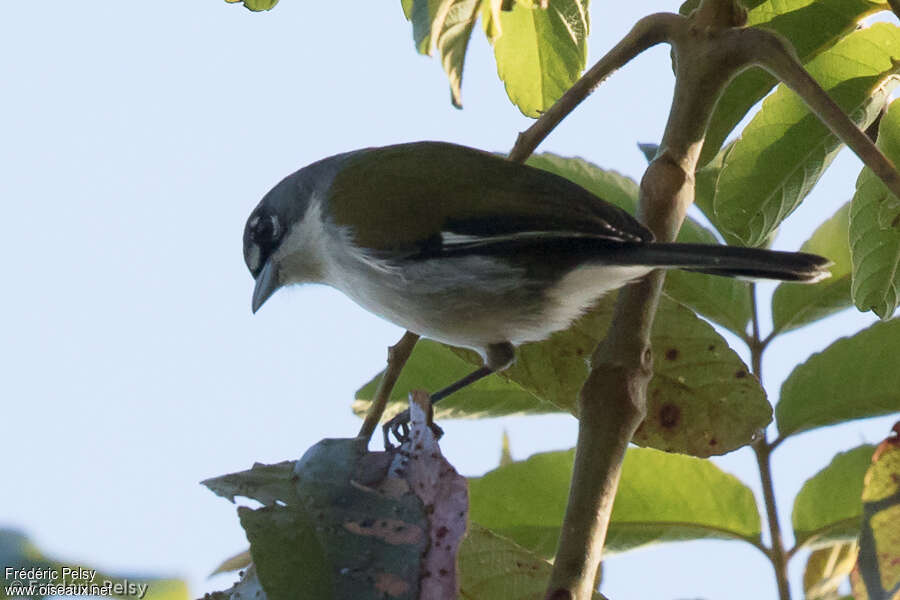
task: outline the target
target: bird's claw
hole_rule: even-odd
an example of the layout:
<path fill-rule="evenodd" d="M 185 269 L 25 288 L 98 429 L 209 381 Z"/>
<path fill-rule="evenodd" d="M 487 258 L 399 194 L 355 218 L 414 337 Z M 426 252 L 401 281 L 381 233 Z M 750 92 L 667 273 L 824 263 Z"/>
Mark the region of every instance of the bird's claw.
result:
<path fill-rule="evenodd" d="M 400 446 L 409 439 L 410 427 L 409 429 L 410 415 L 409 409 L 407 409 L 398 414 L 383 425 L 384 445 L 386 450 L 390 450 L 395 447 L 391 440 L 391 435 L 397 442 Z"/>
<path fill-rule="evenodd" d="M 410 436 L 410 411 L 407 409 L 395 416 L 383 425 L 384 444 L 385 450 L 391 450 L 396 447 L 391 441 L 392 436 L 399 446 L 409 440 Z M 440 439 L 443 435 L 443 429 L 431 421 L 429 426 L 436 439 Z"/>

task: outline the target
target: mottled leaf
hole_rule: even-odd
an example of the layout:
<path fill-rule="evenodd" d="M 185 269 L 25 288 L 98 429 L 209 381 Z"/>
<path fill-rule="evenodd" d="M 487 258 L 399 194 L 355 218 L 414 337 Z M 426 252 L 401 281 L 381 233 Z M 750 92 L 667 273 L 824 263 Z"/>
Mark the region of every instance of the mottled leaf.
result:
<path fill-rule="evenodd" d="M 894 428 L 895 433 L 880 444 L 874 454 L 871 465 L 866 473 L 862 495 L 863 507 L 863 525 L 860 537 L 859 572 L 870 598 L 890 598 L 900 596 L 900 422 Z"/>
<path fill-rule="evenodd" d="M 455 590 L 454 549 L 465 528 L 466 508 L 465 483 L 442 458 L 420 405 L 413 404 L 410 440 L 395 453 L 366 452 L 364 439 L 325 439 L 310 448 L 298 462 L 255 466 L 250 471 L 217 478 L 205 483 L 219 494 L 229 498 L 239 495 L 265 500 L 265 506 L 255 510 L 241 506 L 238 512 L 251 544 L 251 554 L 259 580 L 270 599 L 302 597 L 379 598 L 414 598 L 434 585 Z M 435 568 L 434 581 L 420 581 L 429 564 Z M 443 552 L 429 556 L 425 549 L 443 546 Z"/>
<path fill-rule="evenodd" d="M 656 356 L 654 374 L 648 389 L 648 416 L 636 433 L 634 440 L 637 444 L 700 456 L 726 453 L 752 441 L 771 419 L 771 409 L 757 380 L 714 329 L 681 305 L 663 296 L 656 318 L 651 338 Z M 515 366 L 450 396 L 435 407 L 437 417 L 480 417 L 524 413 L 544 413 L 552 410 L 574 412 L 577 395 L 588 372 L 586 361 L 596 345 L 605 335 L 611 320 L 615 300 L 613 296 L 603 299 L 595 309 L 569 329 L 555 334 L 546 341 L 520 346 Z M 452 361 L 432 343 L 425 341 L 418 344 L 392 394 L 389 415 L 400 411 L 409 389 L 440 389 L 482 362 L 472 351 L 454 350 L 464 361 Z M 364 413 L 371 401 L 379 376 L 357 392 L 354 412 Z M 438 378 L 441 384 L 428 386 Z"/>

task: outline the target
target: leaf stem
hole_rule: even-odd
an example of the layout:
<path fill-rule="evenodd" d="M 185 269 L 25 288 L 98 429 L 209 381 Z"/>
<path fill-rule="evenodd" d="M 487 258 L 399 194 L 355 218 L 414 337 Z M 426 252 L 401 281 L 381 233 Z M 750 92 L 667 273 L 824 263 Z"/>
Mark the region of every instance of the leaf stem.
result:
<path fill-rule="evenodd" d="M 637 22 L 629 33 L 564 93 L 562 97 L 552 106 L 531 126 L 525 131 L 520 133 L 514 146 L 509 155 L 509 160 L 516 162 L 523 162 L 566 116 L 570 113 L 585 99 L 610 75 L 645 50 L 668 39 L 672 28 L 682 21 L 684 17 L 666 13 L 658 13 L 643 18 Z"/>
<path fill-rule="evenodd" d="M 770 457 L 776 444 L 769 444 L 767 434 L 764 435 L 752 445 L 757 460 L 769 528 L 771 546 L 768 550 L 767 555 L 774 568 L 780 600 L 790 600 L 791 597 L 787 572 L 788 559 L 783 543 L 775 496 Z M 749 345 L 751 353 L 751 363 L 753 372 L 762 385 L 762 359 L 765 348 L 772 336 L 761 340 L 758 308 L 757 287 L 755 283 L 751 283 L 749 287 L 752 319 L 752 338 Z"/>
<path fill-rule="evenodd" d="M 791 600 L 787 571 L 787 556 L 783 544 L 775 497 L 770 458 L 772 448 L 768 444 L 765 434 L 761 439 L 756 441 L 753 445 L 760 474 L 771 540 L 771 545 L 768 555 L 775 572 L 780 600 Z"/>
<path fill-rule="evenodd" d="M 868 168 L 872 170 L 896 196 L 900 197 L 900 175 L 893 164 L 866 134 L 853 122 L 805 69 L 796 56 L 794 51 L 782 37 L 770 31 L 750 28 L 742 32 L 748 43 L 756 49 L 756 58 L 754 62 L 774 75 L 800 96 L 814 114 L 843 142 L 852 149 Z"/>

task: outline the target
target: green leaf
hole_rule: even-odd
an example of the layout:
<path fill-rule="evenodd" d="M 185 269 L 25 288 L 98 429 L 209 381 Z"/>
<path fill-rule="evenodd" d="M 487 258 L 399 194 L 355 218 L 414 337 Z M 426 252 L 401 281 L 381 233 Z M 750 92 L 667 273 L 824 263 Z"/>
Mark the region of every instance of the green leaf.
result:
<path fill-rule="evenodd" d="M 776 31 L 789 39 L 802 63 L 806 63 L 856 28 L 859 21 L 869 15 L 888 8 L 886 3 L 873 0 L 756 0 L 752 3 L 744 2 L 748 9 L 748 25 Z M 715 156 L 729 134 L 753 106 L 766 95 L 777 82 L 774 77 L 761 69 L 750 69 L 737 76 L 726 89 L 719 100 L 711 118 L 699 164 L 704 166 Z"/>
<path fill-rule="evenodd" d="M 863 477 L 871 461 L 874 445 L 864 445 L 836 455 L 828 466 L 806 481 L 795 498 L 792 517 L 793 528 L 797 546 L 820 547 L 831 543 L 855 540 L 859 533 L 862 514 L 862 503 Z"/>
<path fill-rule="evenodd" d="M 244 6 L 251 11 L 257 12 L 262 11 L 267 11 L 273 8 L 278 2 L 278 0 L 224 0 L 228 3 L 232 3 L 243 2 Z"/>
<path fill-rule="evenodd" d="M 210 577 L 217 574 L 241 570 L 249 567 L 252 563 L 252 559 L 250 555 L 249 548 L 236 554 L 224 560 L 210 575 Z"/>
<path fill-rule="evenodd" d="M 758 543 L 760 535 L 760 520 L 752 492 L 736 478 L 722 471 L 710 461 L 648 449 L 630 448 L 626 454 L 606 543 L 607 553 L 626 551 L 650 543 L 708 538 L 737 539 Z M 470 479 L 470 511 L 472 520 L 544 557 L 553 557 L 567 500 L 574 451 L 539 453 L 526 460 L 495 469 L 480 478 Z"/>
<path fill-rule="evenodd" d="M 549 107 L 577 80 L 586 65 L 589 24 L 587 0 L 554 0 L 547 9 L 540 9 L 536 3 L 518 0 L 511 11 L 499 11 L 499 21 L 502 34 L 493 40 L 494 50 L 499 76 L 504 82 L 508 96 L 524 115 L 536 118 Z"/>
<path fill-rule="evenodd" d="M 900 411 L 900 369 L 895 368 L 900 354 L 900 319 L 874 324 L 852 336 L 837 340 L 822 352 L 814 354 L 804 363 L 796 367 L 782 386 L 780 397 L 775 413 L 780 436 L 785 436 L 818 427 Z"/>
<path fill-rule="evenodd" d="M 404 15 L 407 20 L 411 20 L 413 11 L 414 0 L 401 0 L 401 5 Z"/>
<path fill-rule="evenodd" d="M 872 310 L 881 318 L 886 319 L 892 315 L 900 302 L 900 202 L 870 169 L 864 167 L 857 181 L 850 217 L 850 243 L 853 267 L 852 295 L 855 305 L 862 311 Z M 882 118 L 879 129 L 877 145 L 895 165 L 900 164 L 900 103 L 893 102 Z"/>
<path fill-rule="evenodd" d="M 656 156 L 659 149 L 659 145 L 654 143 L 637 143 L 638 147 L 644 156 L 648 163 L 652 161 Z"/>
<path fill-rule="evenodd" d="M 807 561 L 803 577 L 804 600 L 838 600 L 838 588 L 846 581 L 856 562 L 858 547 L 855 541 L 835 544 L 828 546 L 813 551 Z"/>
<path fill-rule="evenodd" d="M 772 419 L 772 409 L 760 384 L 747 367 L 714 329 L 687 310 L 662 297 L 651 334 L 654 357 L 654 374 L 648 387 L 647 416 L 631 440 L 636 444 L 703 457 L 727 453 L 753 441 Z"/>
<path fill-rule="evenodd" d="M 432 36 L 435 21 L 443 4 L 448 4 L 453 0 L 407 0 L 404 4 L 404 12 L 407 18 L 412 23 L 414 44 L 419 54 L 431 55 L 434 46 Z"/>
<path fill-rule="evenodd" d="M 335 597 L 332 567 L 316 535 L 316 520 L 298 505 L 289 507 L 274 505 L 254 510 L 246 507 L 238 507 L 238 513 L 242 526 L 251 545 L 251 553 L 257 574 L 268 599 L 273 600 L 307 599 L 312 600 Z"/>
<path fill-rule="evenodd" d="M 860 537 L 859 571 L 870 598 L 897 598 L 900 594 L 900 501 L 900 422 L 894 428 L 895 433 L 880 444 L 874 454 L 871 465 L 866 473 L 862 495 L 863 507 L 863 525 Z"/>
<path fill-rule="evenodd" d="M 718 221 L 714 205 L 717 182 L 727 155 L 734 146 L 734 142 L 730 142 L 706 165 L 695 172 L 695 198 L 694 203 L 697 207 L 724 238 L 726 234 Z"/>
<path fill-rule="evenodd" d="M 764 103 L 728 154 L 718 179 L 714 206 L 719 224 L 734 238 L 747 245 L 760 245 L 799 204 L 818 180 L 841 146 L 837 138 L 806 107 L 794 92 L 781 85 Z M 893 64 L 892 55 L 900 56 L 900 29 L 893 24 L 877 23 L 873 27 L 854 32 L 806 65 L 809 71 L 856 123 L 865 128 L 877 117 L 898 80 L 894 75 L 900 65 Z"/>
<path fill-rule="evenodd" d="M 462 108 L 462 98 L 461 93 L 463 66 L 470 38 L 480 10 L 481 0 L 451 0 L 442 7 L 441 18 L 434 22 L 431 35 L 436 41 L 436 46 L 440 53 L 443 67 L 449 79 L 451 91 L 451 99 L 454 106 L 458 108 Z"/>
<path fill-rule="evenodd" d="M 577 184 L 591 192 L 595 195 L 633 214 L 637 206 L 639 191 L 639 186 L 634 180 L 613 170 L 604 169 L 592 163 L 580 158 L 562 156 L 551 153 L 533 154 L 525 163 L 529 165 L 561 176 Z"/>
<path fill-rule="evenodd" d="M 434 406 L 434 419 L 459 418 L 477 418 L 558 412 L 559 408 L 504 379 L 502 373 L 484 378 L 458 391 Z M 385 418 L 389 418 L 405 409 L 409 393 L 413 390 L 437 391 L 472 372 L 474 364 L 481 364 L 476 355 L 470 360 L 464 359 L 448 346 L 430 340 L 424 339 L 419 341 L 401 373 L 392 391 Z M 369 407 L 384 372 L 377 375 L 356 392 L 352 409 L 355 414 L 364 415 Z"/>
<path fill-rule="evenodd" d="M 825 317 L 848 307 L 852 304 L 850 293 L 851 267 L 849 242 L 848 237 L 850 206 L 849 201 L 839 209 L 835 214 L 816 229 L 811 238 L 801 246 L 800 251 L 821 255 L 830 259 L 834 264 L 830 269 L 831 277 L 814 285 L 802 285 L 783 283 L 776 288 L 772 301 L 772 312 L 775 334 L 792 330 Z"/>
<path fill-rule="evenodd" d="M 502 34 L 502 27 L 500 21 L 500 14 L 504 4 L 505 0 L 487 0 L 482 3 L 481 15 L 483 28 L 486 36 L 491 46 Z"/>
<path fill-rule="evenodd" d="M 273 505 L 277 500 L 294 496 L 293 485 L 290 479 L 290 474 L 293 467 L 293 461 L 284 461 L 276 464 L 270 465 L 255 463 L 250 470 L 221 476 L 208 479 L 200 482 L 214 493 L 234 503 L 236 497 L 240 496 L 255 500 L 265 505 Z"/>
<path fill-rule="evenodd" d="M 669 296 L 707 318 L 733 331 L 739 335 L 744 335 L 751 316 L 749 289 L 748 283 L 734 278 L 710 276 L 703 274 L 680 271 L 670 271 L 667 278 L 665 291 Z M 639 186 L 633 180 L 614 171 L 605 170 L 580 158 L 567 158 L 548 153 L 531 157 L 526 164 L 552 172 L 578 184 L 598 196 L 634 214 L 638 202 Z M 679 233 L 678 242 L 718 244 L 714 234 L 692 219 L 687 218 Z"/>
<path fill-rule="evenodd" d="M 231 499 L 239 495 L 263 501 L 266 505 L 259 509 L 239 508 L 239 514 L 251 544 L 251 554 L 260 581 L 270 599 L 296 597 L 301 589 L 312 598 L 330 597 L 367 599 L 384 597 L 384 585 L 399 591 L 394 598 L 414 597 L 418 590 L 423 554 L 428 541 L 428 518 L 423 504 L 417 495 L 409 493 L 411 484 L 390 469 L 390 458 L 383 453 L 367 453 L 364 439 L 323 439 L 310 448 L 299 461 L 267 465 L 254 465 L 253 469 L 203 482 L 217 493 Z M 429 453 L 430 460 L 442 457 Z"/>
<path fill-rule="evenodd" d="M 552 570 L 552 565 L 548 560 L 529 551 L 509 539 L 503 537 L 472 521 L 459 553 L 460 589 L 460 598 L 498 598 L 522 600 L 542 600 L 545 596 L 547 586 Z M 598 599 L 603 597 L 596 592 L 594 598 Z"/>

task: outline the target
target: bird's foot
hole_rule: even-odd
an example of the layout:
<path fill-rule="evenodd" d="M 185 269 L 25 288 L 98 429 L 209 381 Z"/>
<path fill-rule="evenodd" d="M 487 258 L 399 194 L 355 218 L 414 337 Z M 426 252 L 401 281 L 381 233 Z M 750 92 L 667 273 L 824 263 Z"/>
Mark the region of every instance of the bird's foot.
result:
<path fill-rule="evenodd" d="M 396 447 L 391 440 L 392 436 L 399 446 L 406 442 L 410 439 L 410 411 L 407 409 L 395 416 L 383 425 L 384 446 L 387 451 Z M 443 434 L 443 430 L 437 425 L 430 421 L 429 425 L 436 439 L 440 439 Z"/>

